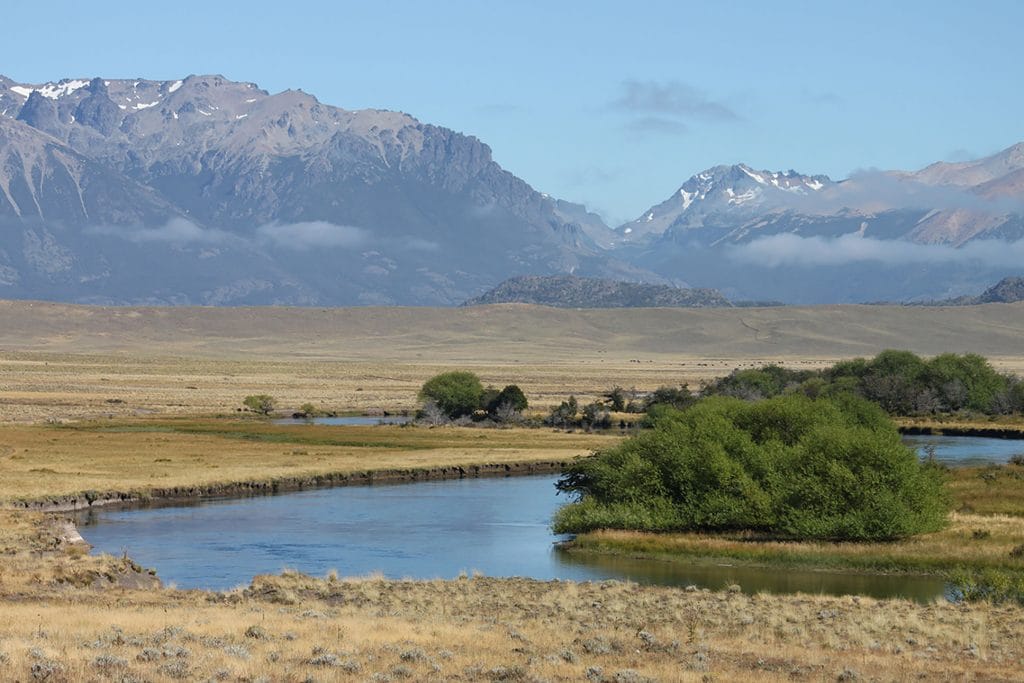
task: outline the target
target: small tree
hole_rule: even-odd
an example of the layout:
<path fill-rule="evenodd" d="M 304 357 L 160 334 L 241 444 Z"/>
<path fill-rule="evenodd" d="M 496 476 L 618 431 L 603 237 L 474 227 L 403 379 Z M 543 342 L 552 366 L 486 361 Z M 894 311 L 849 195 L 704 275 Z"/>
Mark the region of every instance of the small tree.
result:
<path fill-rule="evenodd" d="M 481 407 L 481 400 L 484 390 L 479 378 L 473 372 L 461 371 L 451 371 L 434 376 L 425 382 L 419 393 L 420 401 L 434 401 L 440 410 L 451 419 L 456 419 L 463 416 L 470 415 Z"/>
<path fill-rule="evenodd" d="M 608 399 L 609 408 L 613 411 L 618 412 L 624 411 L 626 407 L 626 392 L 621 386 L 616 386 L 603 396 Z"/>
<path fill-rule="evenodd" d="M 276 400 L 271 396 L 264 394 L 250 395 L 243 400 L 243 405 L 251 411 L 264 415 L 269 415 L 274 409 L 276 405 Z"/>
<path fill-rule="evenodd" d="M 313 403 L 308 402 L 299 407 L 298 413 L 305 419 L 312 419 L 319 416 L 321 412 Z"/>
<path fill-rule="evenodd" d="M 514 413 L 518 413 L 524 410 L 528 407 L 528 401 L 525 395 L 517 385 L 507 385 L 501 391 L 496 393 L 487 403 L 485 407 L 489 415 L 496 417 L 503 408 L 508 408 L 503 412 L 507 413 L 509 409 Z"/>
<path fill-rule="evenodd" d="M 554 426 L 565 426 L 575 423 L 578 410 L 578 403 L 576 397 L 571 394 L 568 400 L 564 401 L 558 406 L 552 409 L 547 419 L 548 423 Z"/>

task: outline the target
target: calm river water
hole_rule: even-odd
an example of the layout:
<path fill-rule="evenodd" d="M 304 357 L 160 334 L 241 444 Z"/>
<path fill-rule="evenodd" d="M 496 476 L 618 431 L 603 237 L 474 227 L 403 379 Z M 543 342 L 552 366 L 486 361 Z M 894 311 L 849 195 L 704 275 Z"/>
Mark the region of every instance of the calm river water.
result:
<path fill-rule="evenodd" d="M 702 563 L 686 564 L 562 552 L 555 545 L 561 538 L 550 533 L 550 517 L 567 498 L 555 495 L 555 475 L 443 481 L 324 489 L 253 498 L 207 501 L 187 506 L 126 510 L 95 510 L 83 515 L 79 531 L 98 551 L 117 555 L 126 551 L 144 566 L 155 567 L 163 580 L 184 588 L 224 589 L 247 583 L 257 573 L 277 573 L 287 567 L 320 576 L 332 569 L 349 576 L 379 572 L 391 578 L 449 578 L 476 571 L 488 575 L 580 580 L 627 579 L 641 583 L 718 588 L 737 582 L 745 591 L 798 592 L 905 597 L 925 601 L 944 596 L 947 587 L 935 578 L 766 569 Z M 985 445 L 997 449 L 990 457 L 1001 462 L 1017 451 L 996 439 L 957 438 L 952 444 L 937 442 L 937 457 L 947 458 L 964 447 L 979 458 Z M 975 442 L 973 449 L 963 445 L 968 439 Z"/>

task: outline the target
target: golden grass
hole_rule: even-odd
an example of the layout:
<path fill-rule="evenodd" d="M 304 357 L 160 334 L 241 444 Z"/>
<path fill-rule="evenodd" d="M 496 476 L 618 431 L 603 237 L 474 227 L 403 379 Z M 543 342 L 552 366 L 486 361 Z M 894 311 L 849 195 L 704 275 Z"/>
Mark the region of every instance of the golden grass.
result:
<path fill-rule="evenodd" d="M 459 363 L 426 363 L 406 359 L 389 362 L 284 360 L 254 360 L 158 358 L 139 356 L 16 353 L 0 352 L 0 422 L 32 422 L 116 416 L 229 414 L 237 412 L 247 394 L 268 394 L 277 398 L 279 410 L 288 414 L 308 402 L 324 410 L 346 412 L 415 410 L 418 390 L 429 377 L 449 369 L 469 368 L 480 376 L 484 384 L 501 387 L 512 382 L 524 389 L 533 407 L 543 412 L 574 393 L 583 404 L 594 400 L 616 385 L 645 392 L 664 385 L 690 384 L 695 390 L 701 381 L 729 373 L 734 367 L 761 364 L 762 360 L 703 360 L 686 357 L 663 358 L 645 363 L 615 362 L 584 356 L 574 361 L 534 360 L 529 363 L 482 361 Z M 835 359 L 789 359 L 789 363 L 804 367 L 824 367 Z"/>
<path fill-rule="evenodd" d="M 160 420 L 109 420 L 65 426 L 39 425 L 0 425 L 0 502 L 50 500 L 89 491 L 145 494 L 156 489 L 212 486 L 375 471 L 476 465 L 566 461 L 616 441 L 616 435 L 566 433 L 543 429 L 476 429 L 382 426 L 341 428 L 315 425 L 276 425 L 255 420 L 169 419 Z"/>
<path fill-rule="evenodd" d="M 955 468 L 951 470 L 948 484 L 955 509 L 966 512 L 995 515 L 1011 515 L 1017 517 L 1024 517 L 1024 467 L 1013 465 L 998 466 L 992 465 L 983 467 Z"/>
<path fill-rule="evenodd" d="M 136 679 L 153 680 L 371 680 L 549 680 L 553 681 L 824 680 L 1015 679 L 1023 652 L 1024 610 L 983 605 L 917 605 L 909 602 L 811 596 L 780 597 L 672 589 L 613 582 L 586 584 L 509 579 L 470 578 L 451 581 L 389 581 L 378 579 L 316 579 L 288 572 L 278 577 L 257 577 L 249 588 L 225 594 L 174 591 L 42 587 L 36 596 L 4 600 L 0 639 L 0 678 L 25 680 L 35 672 L 55 671 L 55 680 Z"/>
<path fill-rule="evenodd" d="M 868 306 L 750 309 L 655 309 L 569 310 L 513 305 L 453 309 L 401 308 L 313 309 L 297 308 L 114 308 L 0 301 L 0 421 L 35 421 L 115 415 L 227 413 L 235 411 L 247 394 L 266 393 L 277 397 L 282 410 L 294 410 L 307 401 L 327 410 L 402 410 L 415 408 L 417 389 L 433 374 L 455 368 L 473 369 L 489 385 L 520 384 L 533 405 L 544 411 L 573 393 L 586 403 L 616 385 L 647 391 L 662 385 L 697 384 L 735 369 L 773 362 L 799 368 L 820 368 L 855 355 L 870 356 L 885 348 L 907 348 L 923 354 L 968 350 L 984 354 L 1001 370 L 1024 371 L 1019 339 L 1024 331 L 1024 304 L 950 308 Z"/>

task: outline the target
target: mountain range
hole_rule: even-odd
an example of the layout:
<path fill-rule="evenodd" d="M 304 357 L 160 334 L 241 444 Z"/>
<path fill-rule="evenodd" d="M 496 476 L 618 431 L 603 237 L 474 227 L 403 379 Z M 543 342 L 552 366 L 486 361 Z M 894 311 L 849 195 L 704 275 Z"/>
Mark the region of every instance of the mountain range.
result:
<path fill-rule="evenodd" d="M 836 182 L 823 175 L 758 170 L 746 165 L 719 166 L 694 175 L 666 200 L 614 230 L 583 206 L 545 195 L 497 165 L 486 143 L 399 112 L 334 108 L 301 91 L 269 92 L 213 74 L 171 81 L 88 78 L 29 85 L 0 76 L 0 298 L 35 298 L 89 303 L 354 305 L 359 304 L 451 305 L 479 295 L 507 278 L 523 275 L 576 275 L 673 286 L 717 288 L 733 299 L 773 299 L 801 303 L 938 298 L 972 293 L 1014 270 L 1013 250 L 1024 235 L 1024 144 L 974 162 L 934 164 L 916 172 L 872 172 Z"/>

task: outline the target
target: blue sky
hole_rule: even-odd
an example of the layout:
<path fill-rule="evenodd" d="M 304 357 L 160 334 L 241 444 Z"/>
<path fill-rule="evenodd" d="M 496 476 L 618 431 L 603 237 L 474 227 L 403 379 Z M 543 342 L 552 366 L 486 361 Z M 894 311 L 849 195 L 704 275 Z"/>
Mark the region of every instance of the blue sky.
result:
<path fill-rule="evenodd" d="M 614 223 L 633 218 L 670 194 L 692 174 L 714 164 L 744 162 L 759 168 L 825 173 L 837 179 L 864 168 L 917 168 L 935 160 L 980 157 L 1024 140 L 1024 90 L 1022 86 L 1024 1 L 781 2 L 472 2 L 219 2 L 117 3 L 6 0 L 0 73 L 27 83 L 87 76 L 175 79 L 190 73 L 220 73 L 234 80 L 254 81 L 271 92 L 298 87 L 335 106 L 401 109 L 423 120 L 477 136 L 492 147 L 496 161 L 541 191 L 587 204 Z"/>

